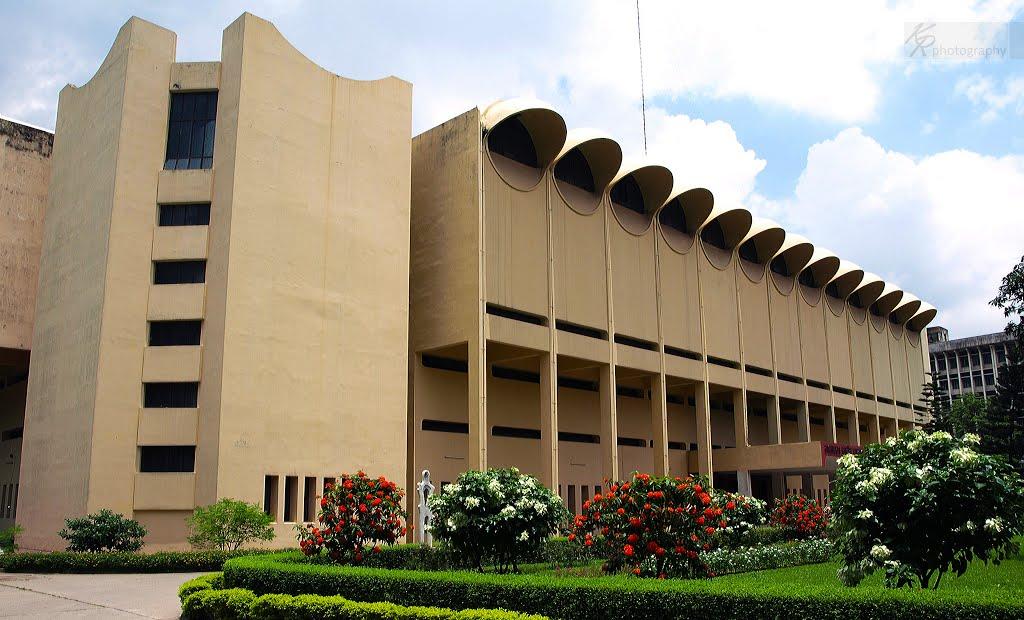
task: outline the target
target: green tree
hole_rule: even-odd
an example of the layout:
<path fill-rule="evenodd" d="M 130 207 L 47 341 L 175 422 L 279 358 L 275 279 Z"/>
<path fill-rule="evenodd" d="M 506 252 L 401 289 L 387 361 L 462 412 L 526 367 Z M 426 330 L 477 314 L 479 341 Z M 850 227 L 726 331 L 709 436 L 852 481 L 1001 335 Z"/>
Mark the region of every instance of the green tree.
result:
<path fill-rule="evenodd" d="M 187 540 L 196 548 L 216 548 L 226 550 L 234 550 L 249 542 L 258 540 L 269 541 L 274 540 L 274 532 L 270 524 L 273 518 L 264 512 L 258 505 L 223 497 L 217 503 L 204 507 L 197 507 L 187 521 L 191 532 Z"/>
<path fill-rule="evenodd" d="M 1024 471 L 1024 256 L 1003 279 L 996 296 L 989 304 L 1001 309 L 1009 321 L 1004 331 L 1015 340 L 1008 347 L 1007 363 L 999 372 L 995 398 L 991 402 L 989 423 L 985 431 L 988 450 L 1005 455 L 1019 470 Z"/>
<path fill-rule="evenodd" d="M 990 305 L 1001 309 L 1005 317 L 1011 320 L 1005 328 L 1006 333 L 1012 336 L 1018 344 L 1024 343 L 1024 256 L 1021 261 L 1013 267 L 1009 273 L 1003 278 L 996 297 L 990 301 Z"/>
<path fill-rule="evenodd" d="M 135 552 L 140 550 L 144 544 L 143 540 L 149 531 L 137 521 L 127 518 L 108 509 L 102 509 L 98 512 L 79 518 L 70 518 L 65 520 L 65 527 L 58 535 L 68 541 L 67 550 L 73 552 Z"/>
<path fill-rule="evenodd" d="M 944 388 L 932 376 L 931 380 L 923 384 L 920 400 L 921 405 L 928 411 L 930 418 L 924 428 L 929 432 L 934 432 L 940 430 L 950 432 L 949 408 L 950 408 L 948 395 Z"/>
<path fill-rule="evenodd" d="M 968 433 L 979 434 L 986 423 L 987 417 L 988 404 L 986 400 L 973 394 L 966 394 L 953 401 L 949 409 L 949 417 L 950 431 L 954 436 L 961 437 Z"/>

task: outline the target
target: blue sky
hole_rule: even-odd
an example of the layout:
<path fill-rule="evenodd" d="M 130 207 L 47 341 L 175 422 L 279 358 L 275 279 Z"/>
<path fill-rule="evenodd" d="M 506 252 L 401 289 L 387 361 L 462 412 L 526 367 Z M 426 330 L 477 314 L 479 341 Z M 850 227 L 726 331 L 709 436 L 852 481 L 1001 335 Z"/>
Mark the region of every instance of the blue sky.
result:
<path fill-rule="evenodd" d="M 940 23 L 939 43 L 983 47 L 1005 45 L 996 25 L 1024 21 L 1024 0 L 884 2 L 879 1 L 701 4 L 640 0 L 650 158 L 669 164 L 680 184 L 709 187 L 719 203 L 738 203 L 904 287 L 940 308 L 939 320 L 957 337 L 999 330 L 1005 321 L 987 305 L 1000 279 L 1024 253 L 1024 49 L 1016 60 L 906 59 L 905 23 Z M 501 3 L 469 2 L 319 2 L 295 0 L 240 2 L 0 2 L 6 25 L 0 44 L 0 115 L 51 128 L 55 123 L 57 94 L 64 83 L 84 84 L 97 68 L 121 24 L 134 14 L 178 32 L 178 60 L 217 60 L 222 30 L 245 9 L 272 21 L 297 48 L 328 69 L 348 77 L 371 78 L 392 74 L 414 82 L 414 134 L 474 106 L 512 95 L 545 98 L 564 114 L 570 127 L 595 126 L 618 138 L 627 154 L 642 154 L 635 3 L 623 0 Z"/>

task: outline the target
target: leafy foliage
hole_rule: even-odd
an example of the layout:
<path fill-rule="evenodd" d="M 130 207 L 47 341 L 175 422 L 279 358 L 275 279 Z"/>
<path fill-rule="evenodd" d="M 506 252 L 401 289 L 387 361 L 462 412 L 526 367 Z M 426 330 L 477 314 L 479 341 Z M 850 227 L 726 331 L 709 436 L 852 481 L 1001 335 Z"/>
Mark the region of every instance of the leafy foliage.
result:
<path fill-rule="evenodd" d="M 727 503 L 720 506 L 714 503 L 706 477 L 669 478 L 634 472 L 631 480 L 610 486 L 607 493 L 584 503 L 582 514 L 577 516 L 574 523 L 575 532 L 569 537 L 587 546 L 596 546 L 600 555 L 605 559 L 604 570 L 613 573 L 627 566 L 637 576 L 706 576 L 707 568 L 699 556 L 700 551 L 711 549 L 716 534 L 728 527 L 731 513 L 736 510 L 736 502 L 723 497 Z"/>
<path fill-rule="evenodd" d="M 473 567 L 481 571 L 485 561 L 494 565 L 499 572 L 517 571 L 519 563 L 537 551 L 568 517 L 568 513 L 558 496 L 538 482 L 534 477 L 522 474 L 515 467 L 507 469 L 492 469 L 485 471 L 471 471 L 461 474 L 456 482 L 445 486 L 441 493 L 431 496 L 429 500 L 433 515 L 430 528 L 434 536 L 448 545 L 457 553 L 464 555 Z"/>
<path fill-rule="evenodd" d="M 17 550 L 16 537 L 22 533 L 23 529 L 20 525 L 15 524 L 7 528 L 0 530 L 0 553 L 9 553 Z"/>
<path fill-rule="evenodd" d="M 1011 319 L 1005 329 L 1006 333 L 1012 336 L 1017 343 L 1024 343 L 1024 256 L 1003 279 L 998 290 L 997 296 L 990 301 L 990 305 L 1003 310 L 1004 316 Z"/>
<path fill-rule="evenodd" d="M 342 474 L 337 483 L 326 485 L 320 504 L 321 510 L 318 516 L 319 525 L 295 526 L 301 550 L 307 555 L 314 556 L 325 550 L 332 562 L 361 564 L 367 546 L 372 543 L 371 553 L 379 553 L 381 549 L 377 543 L 392 545 L 401 537 L 406 536 L 406 513 L 402 506 L 405 492 L 383 476 L 375 479 L 370 478 L 361 470 L 354 475 Z"/>
<path fill-rule="evenodd" d="M 833 544 L 829 540 L 819 539 L 811 539 L 790 543 L 731 549 L 724 548 L 701 553 L 701 558 L 713 575 L 721 575 L 773 569 L 828 561 L 835 551 Z"/>
<path fill-rule="evenodd" d="M 1003 459 L 977 453 L 980 438 L 969 434 L 960 440 L 945 432 L 926 433 L 911 430 L 882 443 L 869 445 L 860 456 L 848 455 L 841 458 L 832 492 L 833 536 L 846 564 L 838 573 L 843 583 L 854 585 L 876 570 L 883 569 L 887 587 L 913 586 L 915 578 L 921 588 L 938 587 L 943 575 L 950 570 L 961 576 L 974 558 L 997 561 L 1018 550 L 1012 538 L 1024 528 L 1024 482 Z"/>
<path fill-rule="evenodd" d="M 227 559 L 246 555 L 272 553 L 280 553 L 280 550 L 243 550 L 233 551 L 205 550 L 201 551 L 171 551 L 151 553 L 107 552 L 20 552 L 0 555 L 0 570 L 11 573 L 53 573 L 76 574 L 198 572 L 219 570 Z"/>
<path fill-rule="evenodd" d="M 951 432 L 949 416 L 949 401 L 948 394 L 941 384 L 932 377 L 930 381 L 923 384 L 920 401 L 922 406 L 926 408 L 930 418 L 924 428 L 929 432 L 942 431 Z"/>
<path fill-rule="evenodd" d="M 719 491 L 715 490 L 712 494 L 713 502 L 716 506 L 726 506 L 731 504 L 735 507 L 729 511 L 727 526 L 719 533 L 724 545 L 734 547 L 740 546 L 742 541 L 750 530 L 766 524 L 768 518 L 767 503 L 759 499 L 737 493 Z"/>
<path fill-rule="evenodd" d="M 969 393 L 961 396 L 953 401 L 949 409 L 949 425 L 948 432 L 957 437 L 961 437 L 969 433 L 977 434 L 981 432 L 986 423 L 988 415 L 988 402 L 983 398 Z"/>
<path fill-rule="evenodd" d="M 792 494 L 783 499 L 777 499 L 770 520 L 771 524 L 786 531 L 792 539 L 820 538 L 824 536 L 828 523 L 828 519 L 824 510 L 816 501 L 800 495 Z"/>
<path fill-rule="evenodd" d="M 274 532 L 271 526 L 272 517 L 264 512 L 258 505 L 223 497 L 217 503 L 204 507 L 197 507 L 188 521 L 190 532 L 188 540 L 193 546 L 202 549 L 214 548 L 224 550 L 237 550 L 244 544 L 257 540 L 270 541 L 274 540 Z"/>
<path fill-rule="evenodd" d="M 96 513 L 79 518 L 70 518 L 65 520 L 65 528 L 59 532 L 59 536 L 68 541 L 67 552 L 103 552 L 107 551 L 128 552 L 138 552 L 143 546 L 143 540 L 148 532 L 139 522 L 107 509 L 103 509 Z"/>

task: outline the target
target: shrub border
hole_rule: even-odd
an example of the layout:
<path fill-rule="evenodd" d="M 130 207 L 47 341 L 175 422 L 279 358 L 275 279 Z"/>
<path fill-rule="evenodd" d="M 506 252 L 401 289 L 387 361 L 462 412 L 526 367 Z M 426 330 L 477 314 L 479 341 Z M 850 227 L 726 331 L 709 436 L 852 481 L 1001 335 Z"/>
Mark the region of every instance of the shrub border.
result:
<path fill-rule="evenodd" d="M 0 555 L 0 571 L 11 573 L 78 573 L 82 574 L 103 573 L 156 573 L 220 571 L 226 560 L 244 556 L 274 554 L 282 554 L 282 549 L 255 550 L 251 548 L 231 551 L 216 550 L 194 551 L 171 551 L 146 554 L 121 552 L 18 552 Z"/>
<path fill-rule="evenodd" d="M 246 588 L 258 594 L 281 593 L 296 595 L 308 593 L 336 594 L 355 600 L 389 602 L 405 606 L 434 605 L 450 609 L 501 608 L 569 620 L 614 617 L 644 618 L 707 617 L 711 609 L 718 618 L 785 617 L 934 619 L 957 618 L 984 619 L 1019 618 L 1024 614 L 1024 604 L 982 595 L 967 599 L 953 595 L 924 599 L 918 592 L 890 591 L 882 593 L 812 583 L 800 588 L 770 580 L 741 592 L 723 580 L 653 580 L 624 577 L 557 577 L 539 575 L 501 575 L 466 572 L 431 572 L 347 567 L 305 564 L 297 553 L 231 559 L 224 566 L 225 588 Z"/>

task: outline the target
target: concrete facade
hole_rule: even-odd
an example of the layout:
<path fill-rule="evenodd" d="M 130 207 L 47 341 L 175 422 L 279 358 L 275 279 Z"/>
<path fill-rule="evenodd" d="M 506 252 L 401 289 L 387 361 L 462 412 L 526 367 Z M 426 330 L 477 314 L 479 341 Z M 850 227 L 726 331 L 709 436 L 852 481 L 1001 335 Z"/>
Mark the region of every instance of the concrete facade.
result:
<path fill-rule="evenodd" d="M 20 488 L 19 478 L 26 392 L 43 226 L 50 172 L 53 135 L 47 131 L 0 117 L 0 264 L 3 274 L 0 284 L 0 530 L 10 526 L 15 522 Z"/>
<path fill-rule="evenodd" d="M 950 401 L 966 394 L 971 394 L 984 398 L 994 397 L 1000 372 L 1006 365 L 1010 347 L 1013 341 L 1012 337 L 1002 332 L 950 340 L 948 332 L 945 328 L 938 326 L 928 327 L 929 347 L 933 377 L 940 387 L 945 390 Z"/>
<path fill-rule="evenodd" d="M 364 82 L 345 79 L 321 69 L 296 51 L 270 23 L 246 13 L 225 30 L 220 62 L 175 63 L 175 34 L 135 17 L 123 26 L 97 74 L 85 86 L 64 88 L 60 97 L 28 388 L 19 520 L 27 528 L 20 544 L 26 548 L 55 548 L 63 518 L 107 508 L 135 517 L 149 528 L 148 548 L 183 545 L 186 517 L 196 507 L 226 496 L 268 505 L 284 541 L 325 477 L 361 467 L 401 480 L 405 471 L 411 85 L 395 78 Z M 175 94 L 217 92 L 212 166 L 167 170 L 170 105 Z M 152 330 L 171 322 L 201 321 L 201 341 L 188 346 L 155 346 Z M 160 208 L 209 204 L 207 226 L 162 226 Z M 175 261 L 201 261 L 206 275 L 181 284 L 159 284 L 158 270 Z"/>

